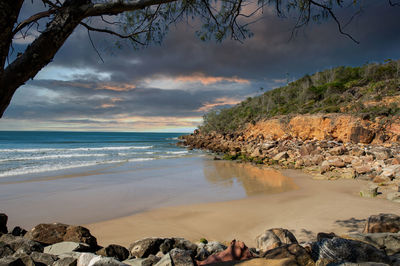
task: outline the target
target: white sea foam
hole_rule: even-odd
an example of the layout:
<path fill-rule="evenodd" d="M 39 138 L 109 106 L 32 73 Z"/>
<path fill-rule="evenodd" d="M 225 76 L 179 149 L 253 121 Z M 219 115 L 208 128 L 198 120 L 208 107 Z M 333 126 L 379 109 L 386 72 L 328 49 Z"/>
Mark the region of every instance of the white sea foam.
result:
<path fill-rule="evenodd" d="M 97 162 L 86 162 L 88 163 L 74 164 L 65 164 L 45 165 L 40 165 L 32 167 L 24 167 L 7 171 L 0 173 L 0 177 L 12 176 L 30 174 L 47 172 L 52 171 L 62 170 L 66 169 L 83 167 L 92 166 L 97 164 Z"/>
<path fill-rule="evenodd" d="M 117 146 L 115 147 L 97 147 L 93 148 L 93 147 L 72 148 L 63 149 L 61 148 L 48 148 L 28 149 L 0 149 L 0 152 L 32 152 L 30 153 L 36 152 L 40 152 L 61 151 L 93 151 L 112 150 L 116 150 L 145 149 L 150 149 L 154 147 L 152 146 Z"/>
<path fill-rule="evenodd" d="M 52 155 L 35 156 L 27 157 L 22 157 L 8 158 L 0 159 L 0 162 L 15 161 L 30 160 L 34 160 L 53 159 L 70 158 L 89 157 L 103 157 L 108 155 L 106 154 L 56 154 Z"/>
<path fill-rule="evenodd" d="M 186 154 L 189 152 L 186 150 L 184 151 L 168 151 L 165 153 L 170 154 Z"/>
<path fill-rule="evenodd" d="M 134 158 L 127 160 L 130 162 L 135 162 L 148 161 L 156 159 L 154 158 Z"/>

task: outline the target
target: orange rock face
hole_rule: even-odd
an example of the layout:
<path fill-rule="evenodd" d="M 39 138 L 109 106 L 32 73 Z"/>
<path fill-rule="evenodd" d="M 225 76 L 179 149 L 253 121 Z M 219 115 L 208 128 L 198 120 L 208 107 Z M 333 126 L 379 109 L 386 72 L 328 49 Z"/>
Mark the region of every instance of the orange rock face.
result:
<path fill-rule="evenodd" d="M 304 140 L 331 140 L 340 141 L 346 143 L 350 142 L 367 144 L 371 143 L 400 142 L 400 123 L 399 119 L 393 121 L 389 123 L 379 119 L 374 122 L 363 120 L 361 118 L 350 115 L 330 114 L 316 114 L 314 115 L 300 115 L 292 117 L 287 117 L 277 118 L 261 121 L 254 124 L 249 124 L 244 131 L 244 139 L 252 139 L 262 135 L 264 139 L 273 140 L 280 140 L 294 137 Z"/>

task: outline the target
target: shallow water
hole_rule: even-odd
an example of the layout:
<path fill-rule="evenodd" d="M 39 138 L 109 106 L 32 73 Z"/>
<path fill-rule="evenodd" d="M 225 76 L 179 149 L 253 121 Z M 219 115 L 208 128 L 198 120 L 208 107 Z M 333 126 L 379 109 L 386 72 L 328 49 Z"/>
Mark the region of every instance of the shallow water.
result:
<path fill-rule="evenodd" d="M 9 214 L 9 226 L 21 225 L 28 229 L 41 222 L 61 222 L 73 224 L 85 224 L 115 218 L 165 206 L 184 205 L 194 203 L 224 201 L 243 198 L 264 193 L 278 193 L 298 188 L 292 179 L 281 175 L 279 172 L 251 165 L 225 161 L 215 161 L 204 155 L 194 155 L 187 157 L 137 162 L 111 163 L 73 169 L 69 169 L 43 174 L 35 174 L 0 178 L 0 211 Z"/>

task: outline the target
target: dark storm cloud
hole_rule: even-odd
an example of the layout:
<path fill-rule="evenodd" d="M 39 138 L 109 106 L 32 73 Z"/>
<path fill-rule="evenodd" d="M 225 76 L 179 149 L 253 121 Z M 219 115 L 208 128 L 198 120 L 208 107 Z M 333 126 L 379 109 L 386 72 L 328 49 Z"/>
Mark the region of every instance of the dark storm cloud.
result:
<path fill-rule="evenodd" d="M 267 15 L 264 19 L 253 25 L 252 30 L 256 35 L 251 39 L 247 40 L 242 44 L 236 41 L 226 40 L 220 45 L 213 42 L 201 42 L 195 36 L 194 32 L 198 27 L 191 27 L 186 24 L 179 24 L 176 30 L 172 29 L 162 45 L 135 51 L 126 47 L 122 50 L 114 49 L 112 43 L 104 40 L 111 40 L 100 34 L 93 35 L 106 62 L 102 64 L 88 41 L 86 32 L 80 30 L 67 43 L 56 57 L 54 64 L 73 66 L 88 66 L 114 73 L 116 79 L 149 76 L 156 74 L 175 75 L 189 74 L 195 72 L 203 72 L 209 75 L 226 76 L 237 75 L 241 77 L 254 79 L 284 77 L 288 72 L 296 77 L 332 66 L 341 65 L 358 65 L 370 61 L 381 61 L 387 58 L 400 58 L 399 46 L 400 42 L 399 18 L 400 8 L 390 7 L 387 1 L 366 1 L 363 13 L 356 17 L 345 30 L 351 33 L 361 43 L 358 45 L 339 33 L 335 24 L 331 21 L 311 25 L 300 30 L 296 38 L 290 40 L 294 19 L 281 19 L 273 15 Z M 338 14 L 345 23 L 353 10 L 347 10 Z"/>
<path fill-rule="evenodd" d="M 86 30 L 79 27 L 60 50 L 50 65 L 42 71 L 47 72 L 51 67 L 60 67 L 60 73 L 66 69 L 90 69 L 90 72 L 67 74 L 67 81 L 49 77 L 35 79 L 19 90 L 5 114 L 7 118 L 20 119 L 29 118 L 49 121 L 62 118 L 66 121 L 76 121 L 89 124 L 96 121 L 90 118 L 113 118 L 121 114 L 143 116 L 166 116 L 170 117 L 201 116 L 205 106 L 215 103 L 232 102 L 228 99 L 242 99 L 257 92 L 260 87 L 268 89 L 283 84 L 288 75 L 291 79 L 320 70 L 339 65 L 358 65 L 373 61 L 382 61 L 388 58 L 400 58 L 400 35 L 399 24 L 400 7 L 390 7 L 387 1 L 371 0 L 365 2 L 363 11 L 344 29 L 361 42 L 357 45 L 339 32 L 334 22 L 329 20 L 320 24 L 312 24 L 299 30 L 295 38 L 290 38 L 295 21 L 293 17 L 282 19 L 267 11 L 263 19 L 250 27 L 255 35 L 242 43 L 230 40 L 226 40 L 220 44 L 212 42 L 202 42 L 195 37 L 196 21 L 191 24 L 181 23 L 172 28 L 161 46 L 154 45 L 145 49 L 133 50 L 128 45 L 118 50 L 113 44 L 116 39 L 100 34 L 92 34 L 93 39 L 105 62 L 103 64 L 89 41 Z M 167 89 L 143 83 L 163 77 L 170 78 L 188 77 L 201 73 L 206 77 L 239 78 L 249 80 L 248 84 L 223 81 L 210 84 L 192 83 L 183 83 L 180 87 Z M 338 12 L 339 18 L 345 22 L 355 10 L 345 9 Z M 122 88 L 129 86 L 128 90 L 115 91 L 104 89 L 105 83 Z M 31 10 L 28 5 L 23 12 L 23 16 L 40 8 L 35 4 Z M 25 45 L 19 44 L 15 48 L 22 49 Z M 108 74 L 107 78 L 101 77 L 100 73 Z"/>
<path fill-rule="evenodd" d="M 199 90 L 184 90 L 172 89 L 166 90 L 154 88 L 132 88 L 127 91 L 115 91 L 101 88 L 101 83 L 80 80 L 68 81 L 39 80 L 31 82 L 32 86 L 23 88 L 20 90 L 30 90 L 27 92 L 21 91 L 16 97 L 16 104 L 13 104 L 7 111 L 7 118 L 18 119 L 36 119 L 65 118 L 78 116 L 111 118 L 116 115 L 123 114 L 127 116 L 166 116 L 171 117 L 201 116 L 202 112 L 197 110 L 204 106 L 204 103 L 211 102 L 226 96 L 227 91 L 223 90 L 216 91 L 207 89 Z M 244 97 L 247 91 L 240 90 L 230 94 L 230 97 L 240 99 Z M 43 95 L 50 95 L 42 98 L 38 96 Z"/>

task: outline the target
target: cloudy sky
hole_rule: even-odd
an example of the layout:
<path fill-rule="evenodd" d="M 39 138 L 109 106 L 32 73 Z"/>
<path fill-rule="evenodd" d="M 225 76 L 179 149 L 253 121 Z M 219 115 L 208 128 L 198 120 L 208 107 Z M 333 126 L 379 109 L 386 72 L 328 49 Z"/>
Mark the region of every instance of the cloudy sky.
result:
<path fill-rule="evenodd" d="M 53 61 L 32 80 L 18 90 L 0 123 L 0 130 L 142 131 L 165 131 L 176 132 L 191 131 L 201 123 L 203 114 L 209 110 L 233 105 L 246 98 L 260 93 L 260 88 L 271 89 L 285 84 L 287 79 L 293 80 L 307 74 L 341 65 L 357 66 L 369 62 L 381 62 L 386 59 L 400 59 L 400 7 L 391 7 L 383 0 L 366 0 L 362 13 L 345 29 L 361 43 L 356 44 L 338 32 L 335 24 L 331 21 L 310 25 L 298 32 L 296 38 L 290 38 L 295 21 L 290 18 L 279 18 L 272 12 L 264 12 L 263 18 L 251 27 L 254 37 L 243 42 L 226 40 L 221 43 L 202 42 L 195 36 L 196 23 L 180 23 L 171 29 L 161 45 L 156 45 L 138 50 L 125 46 L 119 49 L 114 46 L 115 39 L 101 34 L 93 34 L 92 38 L 105 62 L 102 62 L 89 41 L 85 28 L 77 28 L 55 57 Z M 35 2 L 26 1 L 21 18 L 38 7 Z M 348 9 L 337 13 L 344 22 L 354 10 Z M 29 40 L 19 39 L 15 45 L 17 51 L 23 49 Z"/>

